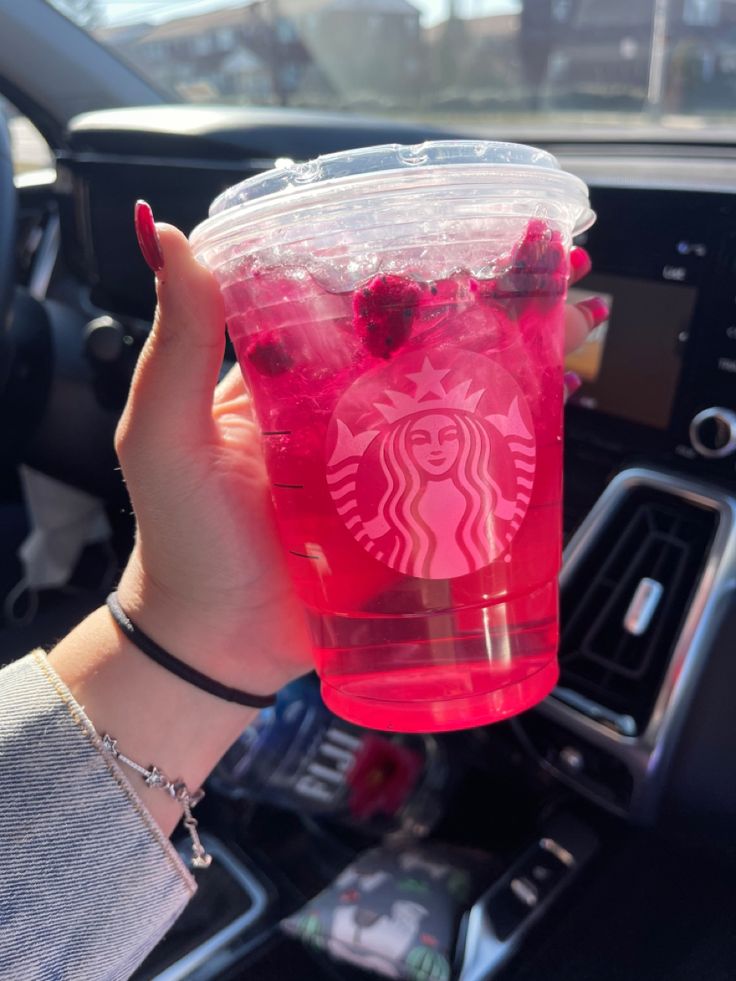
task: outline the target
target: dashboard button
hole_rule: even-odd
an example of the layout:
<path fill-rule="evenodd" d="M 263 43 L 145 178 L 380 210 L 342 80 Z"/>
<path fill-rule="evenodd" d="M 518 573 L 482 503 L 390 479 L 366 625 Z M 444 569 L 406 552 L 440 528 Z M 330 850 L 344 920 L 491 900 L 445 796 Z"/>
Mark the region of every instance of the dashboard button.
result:
<path fill-rule="evenodd" d="M 721 458 L 729 455 L 736 450 L 736 412 L 722 407 L 712 407 L 699 412 L 693 419 L 690 426 L 690 438 L 693 446 L 700 455 L 707 458 Z"/>
<path fill-rule="evenodd" d="M 695 460 L 697 457 L 697 453 L 691 446 L 683 444 L 678 444 L 675 448 L 675 453 L 682 458 L 689 460 Z"/>
<path fill-rule="evenodd" d="M 582 754 L 577 748 L 570 746 L 566 746 L 559 751 L 559 761 L 563 768 L 569 772 L 576 773 L 580 773 L 584 768 L 584 759 Z"/>
<path fill-rule="evenodd" d="M 539 892 L 535 884 L 525 877 L 517 877 L 511 880 L 510 888 L 515 897 L 527 906 L 533 908 L 539 902 Z"/>

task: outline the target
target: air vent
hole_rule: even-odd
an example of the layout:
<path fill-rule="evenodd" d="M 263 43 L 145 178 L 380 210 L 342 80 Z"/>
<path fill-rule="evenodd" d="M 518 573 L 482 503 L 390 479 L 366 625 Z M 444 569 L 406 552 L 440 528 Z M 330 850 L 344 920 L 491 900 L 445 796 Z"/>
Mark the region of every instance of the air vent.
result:
<path fill-rule="evenodd" d="M 699 582 L 718 523 L 718 512 L 652 488 L 640 487 L 629 491 L 565 584 L 562 602 L 561 675 L 558 693 L 562 699 L 602 721 L 630 736 L 643 732 L 649 720 L 682 625 Z"/>

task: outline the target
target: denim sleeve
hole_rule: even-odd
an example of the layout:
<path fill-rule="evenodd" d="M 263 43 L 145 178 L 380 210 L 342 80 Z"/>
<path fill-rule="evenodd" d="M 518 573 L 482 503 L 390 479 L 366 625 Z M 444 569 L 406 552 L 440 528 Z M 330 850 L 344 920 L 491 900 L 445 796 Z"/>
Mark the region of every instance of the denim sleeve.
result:
<path fill-rule="evenodd" d="M 41 652 L 36 652 L 0 671 L 0 977 L 20 981 L 110 981 L 127 978 L 177 918 L 195 891 L 195 882 L 115 762 L 103 750 L 93 726 Z"/>

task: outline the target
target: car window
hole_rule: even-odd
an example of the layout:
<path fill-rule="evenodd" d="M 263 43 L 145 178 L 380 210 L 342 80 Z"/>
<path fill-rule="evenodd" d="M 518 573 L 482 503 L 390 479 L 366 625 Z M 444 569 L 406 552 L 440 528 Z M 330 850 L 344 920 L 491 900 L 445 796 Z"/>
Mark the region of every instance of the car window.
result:
<path fill-rule="evenodd" d="M 683 131 L 733 126 L 736 109 L 736 2 L 724 0 L 239 0 L 189 0 L 179 3 L 154 0 L 55 0 L 56 5 L 139 70 L 141 74 L 184 100 L 259 105 L 282 105 L 375 113 L 442 124 L 477 126 L 477 121 L 502 116 L 521 124 L 539 119 L 564 123 L 576 118 L 595 125 L 679 128 Z"/>
<path fill-rule="evenodd" d="M 54 166 L 54 160 L 53 155 L 45 139 L 28 118 L 16 110 L 10 102 L 0 97 L 0 114 L 4 116 L 8 124 L 15 175 L 46 169 Z"/>

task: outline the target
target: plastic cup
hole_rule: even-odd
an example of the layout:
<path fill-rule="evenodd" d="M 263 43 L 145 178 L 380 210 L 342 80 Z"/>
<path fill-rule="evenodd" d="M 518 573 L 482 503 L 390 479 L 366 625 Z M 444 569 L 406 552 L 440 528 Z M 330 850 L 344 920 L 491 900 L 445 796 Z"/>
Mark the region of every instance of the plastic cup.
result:
<path fill-rule="evenodd" d="M 278 526 L 295 586 L 307 609 L 324 700 L 335 713 L 362 726 L 399 731 L 438 731 L 482 725 L 516 714 L 546 697 L 558 678 L 558 575 L 561 553 L 563 317 L 572 237 L 593 223 L 586 186 L 544 152 L 520 145 L 471 141 L 439 142 L 410 147 L 391 145 L 336 154 L 258 175 L 223 193 L 212 205 L 209 218 L 191 234 L 194 252 L 217 276 L 224 297 L 230 337 L 252 395 L 261 431 Z"/>

